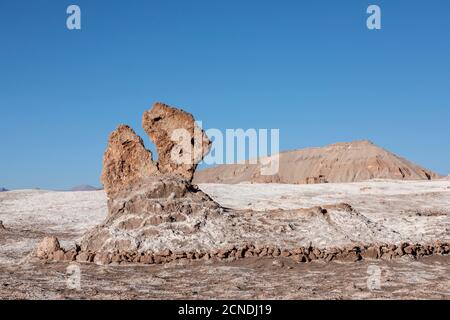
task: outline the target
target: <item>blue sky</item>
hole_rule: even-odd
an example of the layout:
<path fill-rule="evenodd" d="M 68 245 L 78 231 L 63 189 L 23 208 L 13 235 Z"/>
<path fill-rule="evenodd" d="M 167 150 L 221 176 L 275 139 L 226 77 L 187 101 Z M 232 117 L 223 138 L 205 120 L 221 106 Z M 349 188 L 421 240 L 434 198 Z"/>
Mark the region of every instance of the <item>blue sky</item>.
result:
<path fill-rule="evenodd" d="M 368 139 L 419 164 L 443 174 L 450 174 L 450 26 L 449 22 L 450 2 L 446 0 L 416 1 L 412 0 L 381 1 L 337 0 L 322 1 L 212 0 L 143 0 L 125 1 L 73 0 L 12 1 L 0 0 L 0 116 L 2 135 L 0 163 L 0 187 L 65 189 L 80 184 L 99 185 L 102 157 L 109 133 L 120 123 L 129 124 L 142 136 L 141 115 L 156 100 L 186 109 L 203 122 L 204 128 L 279 128 L 281 150 L 325 145 L 333 142 Z M 66 7 L 71 4 L 80 5 L 82 13 L 82 31 L 69 31 L 66 27 Z M 366 9 L 370 3 L 382 8 L 382 30 L 372 32 L 366 28 Z"/>

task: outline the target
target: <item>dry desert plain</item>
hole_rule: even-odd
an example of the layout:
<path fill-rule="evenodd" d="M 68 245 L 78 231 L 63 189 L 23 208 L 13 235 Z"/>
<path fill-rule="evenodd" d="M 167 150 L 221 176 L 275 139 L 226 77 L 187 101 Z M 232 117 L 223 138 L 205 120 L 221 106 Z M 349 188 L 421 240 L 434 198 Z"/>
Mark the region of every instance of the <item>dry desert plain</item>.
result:
<path fill-rule="evenodd" d="M 184 259 L 162 264 L 115 264 L 101 265 L 90 263 L 40 261 L 28 256 L 44 236 L 51 235 L 57 236 L 63 247 L 71 247 L 89 230 L 102 222 L 108 213 L 105 191 L 63 192 L 36 190 L 18 190 L 0 193 L 0 219 L 3 223 L 0 233 L 0 299 L 58 299 L 77 298 L 100 299 L 374 299 L 418 299 L 427 298 L 450 299 L 450 256 L 434 255 L 417 259 L 407 255 L 390 259 L 366 259 L 356 262 L 334 260 L 299 263 L 289 257 L 248 257 L 243 259 L 207 260 L 192 261 Z M 438 241 L 450 243 L 450 181 L 444 179 L 431 181 L 410 181 L 374 180 L 363 182 L 302 185 L 284 184 L 200 184 L 199 187 L 224 207 L 233 209 L 233 216 L 224 215 L 223 219 L 204 226 L 201 241 L 203 246 L 231 243 L 235 241 L 250 239 L 257 243 L 269 243 L 283 248 L 291 245 L 324 247 L 382 243 L 397 244 L 402 242 L 426 244 Z M 73 264 L 80 266 L 81 278 L 79 291 L 68 287 L 67 267 Z M 161 243 L 177 245 L 176 237 L 167 236 Z M 314 214 L 318 207 L 329 208 L 326 215 Z M 343 203 L 350 205 L 352 210 L 341 210 Z M 196 246 L 193 239 L 186 246 Z"/>

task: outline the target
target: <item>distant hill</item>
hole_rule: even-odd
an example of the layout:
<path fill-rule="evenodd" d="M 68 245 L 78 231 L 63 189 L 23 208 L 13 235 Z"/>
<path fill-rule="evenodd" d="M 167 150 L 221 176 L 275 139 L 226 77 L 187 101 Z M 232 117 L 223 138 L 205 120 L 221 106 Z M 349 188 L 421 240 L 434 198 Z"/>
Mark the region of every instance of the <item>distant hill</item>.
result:
<path fill-rule="evenodd" d="M 103 190 L 100 188 L 94 187 L 90 185 L 78 185 L 80 186 L 76 186 L 70 189 L 70 191 L 92 191 Z"/>
<path fill-rule="evenodd" d="M 346 143 L 338 143 L 318 148 L 310 148 L 279 153 L 279 170 L 277 174 L 269 176 L 261 175 L 261 164 L 242 164 L 222 165 L 197 171 L 194 177 L 194 183 L 239 183 L 243 182 L 258 183 L 280 183 L 299 184 L 353 182 L 375 179 L 424 180 L 439 179 L 439 175 L 431 171 L 416 165 L 409 161 L 373 144 L 372 142 L 364 140 Z"/>
<path fill-rule="evenodd" d="M 4 192 L 9 191 L 8 189 L 1 187 L 0 188 L 0 192 Z"/>

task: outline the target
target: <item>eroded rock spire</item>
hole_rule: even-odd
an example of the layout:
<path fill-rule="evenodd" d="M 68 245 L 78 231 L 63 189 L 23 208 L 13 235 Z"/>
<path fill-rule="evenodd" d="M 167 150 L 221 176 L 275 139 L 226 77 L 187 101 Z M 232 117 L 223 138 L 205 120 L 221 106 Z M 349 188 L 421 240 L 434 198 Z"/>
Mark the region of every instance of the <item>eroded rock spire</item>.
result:
<path fill-rule="evenodd" d="M 162 103 L 155 103 L 152 109 L 144 112 L 142 123 L 144 129 L 156 146 L 158 153 L 158 162 L 153 161 L 151 152 L 145 148 L 143 141 L 131 128 L 125 125 L 121 125 L 110 135 L 108 147 L 104 156 L 101 180 L 109 198 L 114 198 L 122 190 L 127 189 L 151 176 L 167 175 L 182 178 L 191 183 L 197 165 L 209 151 L 211 143 L 205 133 L 196 123 L 192 115 L 182 110 L 174 108 Z"/>
<path fill-rule="evenodd" d="M 101 181 L 109 198 L 116 196 L 122 190 L 132 185 L 137 183 L 146 177 L 159 174 L 157 164 L 153 162 L 152 153 L 146 149 L 141 138 L 129 127 L 125 125 L 120 125 L 115 131 L 110 134 L 108 147 L 104 155 L 103 166 L 101 177 Z"/>
<path fill-rule="evenodd" d="M 209 151 L 211 143 L 205 133 L 196 123 L 192 115 L 182 110 L 170 107 L 162 103 L 155 103 L 152 109 L 144 113 L 142 123 L 144 129 L 156 146 L 158 153 L 158 167 L 161 174 L 177 175 L 191 181 L 197 165 Z"/>
<path fill-rule="evenodd" d="M 191 183 L 197 165 L 209 151 L 210 141 L 202 129 L 197 126 L 192 115 L 184 111 L 157 102 L 152 109 L 143 114 L 143 127 L 156 146 L 158 153 L 158 161 L 152 160 L 152 153 L 146 149 L 142 140 L 129 126 L 121 125 L 110 135 L 108 147 L 104 155 L 103 168 L 101 179 L 108 197 L 108 215 L 102 224 L 85 234 L 80 244 L 80 250 L 94 252 L 113 252 L 117 250 L 127 252 L 147 250 L 165 246 L 165 243 L 174 237 L 179 240 L 200 231 L 210 218 L 222 214 L 222 207 Z"/>

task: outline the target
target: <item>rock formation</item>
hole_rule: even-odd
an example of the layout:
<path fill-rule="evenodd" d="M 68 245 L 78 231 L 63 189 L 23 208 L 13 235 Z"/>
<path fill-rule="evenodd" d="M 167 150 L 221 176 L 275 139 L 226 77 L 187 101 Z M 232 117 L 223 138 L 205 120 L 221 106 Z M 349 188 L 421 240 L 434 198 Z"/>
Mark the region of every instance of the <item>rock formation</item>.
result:
<path fill-rule="evenodd" d="M 151 110 L 144 112 L 142 123 L 144 129 L 156 146 L 158 154 L 158 169 L 161 174 L 180 176 L 188 181 L 192 181 L 193 175 L 197 165 L 209 151 L 211 143 L 203 130 L 197 126 L 192 115 L 182 110 L 173 108 L 161 103 L 156 103 Z"/>
<path fill-rule="evenodd" d="M 115 250 L 134 251 L 150 247 L 155 243 L 154 239 L 160 237 L 162 242 L 165 233 L 190 233 L 198 231 L 209 217 L 220 213 L 222 209 L 208 196 L 191 183 L 195 169 L 198 163 L 209 150 L 210 142 L 205 133 L 196 125 L 192 115 L 161 103 L 156 103 L 151 110 L 144 113 L 143 120 L 143 127 L 155 144 L 158 151 L 158 162 L 152 160 L 152 153 L 146 149 L 141 138 L 129 127 L 124 125 L 119 126 L 109 137 L 109 144 L 104 156 L 103 168 L 101 179 L 108 197 L 109 214 L 104 223 L 86 234 L 81 243 L 81 250 L 110 252 Z M 180 163 L 180 154 L 183 159 Z"/>
<path fill-rule="evenodd" d="M 331 238 L 333 242 L 347 240 L 355 231 L 366 237 L 364 243 L 371 243 L 376 230 L 386 238 L 392 234 L 391 230 L 371 221 L 347 204 L 330 205 L 305 209 L 263 211 L 239 211 L 223 208 L 191 182 L 197 164 L 209 150 L 210 143 L 204 132 L 198 127 L 190 114 L 157 102 L 152 109 L 144 114 L 143 127 L 155 144 L 159 153 L 158 161 L 153 161 L 151 152 L 146 149 L 141 138 L 128 126 L 121 125 L 110 135 L 108 147 L 105 153 L 101 178 L 108 198 L 108 214 L 104 222 L 86 233 L 75 247 L 68 250 L 61 249 L 57 238 L 45 237 L 34 252 L 34 256 L 44 260 L 90 262 L 101 264 L 114 264 L 139 263 L 148 264 L 190 260 L 207 259 L 231 260 L 252 257 L 291 257 L 298 262 L 341 259 L 346 261 L 407 255 L 416 256 L 449 253 L 448 244 L 439 243 L 426 246 L 402 244 L 400 249 L 396 246 L 353 246 L 341 249 L 307 246 L 300 245 L 308 231 L 325 226 L 324 241 Z M 328 173 L 323 174 L 313 170 L 313 175 L 308 178 L 311 182 L 318 182 L 333 176 Z M 407 174 L 418 174 L 415 169 Z M 382 164 L 383 158 L 377 158 Z"/>
<path fill-rule="evenodd" d="M 103 168 L 101 176 L 101 181 L 105 189 L 107 196 L 111 199 L 122 190 L 139 182 L 146 177 L 153 175 L 158 174 L 157 164 L 152 161 L 152 153 L 146 149 L 141 138 L 129 127 L 125 125 L 120 125 L 110 136 L 108 146 L 103 158 Z"/>
<path fill-rule="evenodd" d="M 101 179 L 108 197 L 113 198 L 120 191 L 139 183 L 151 176 L 167 176 L 178 177 L 191 183 L 196 166 L 208 152 L 211 144 L 204 131 L 196 125 L 194 118 L 188 113 L 182 110 L 171 107 L 161 103 L 155 103 L 152 109 L 144 113 L 142 123 L 144 129 L 155 144 L 158 152 L 158 162 L 153 161 L 152 153 L 146 149 L 142 140 L 131 128 L 125 125 L 121 125 L 110 135 L 108 147 L 104 155 L 103 168 Z"/>
<path fill-rule="evenodd" d="M 279 154 L 279 172 L 274 175 L 262 175 L 261 164 L 239 164 L 221 165 L 196 172 L 194 179 L 194 183 L 239 183 L 243 182 L 258 183 L 281 183 L 300 184 L 354 182 L 375 179 L 422 180 L 436 179 L 440 176 L 431 171 L 416 165 L 407 160 L 400 157 L 375 145 L 369 141 L 356 141 L 348 143 L 338 143 L 320 148 L 311 148 L 286 152 Z"/>
<path fill-rule="evenodd" d="M 52 236 L 50 236 L 43 238 L 43 239 L 36 248 L 34 254 L 35 256 L 39 258 L 44 259 L 52 258 L 54 254 L 55 253 L 61 250 L 60 245 L 60 244 L 57 238 Z"/>

